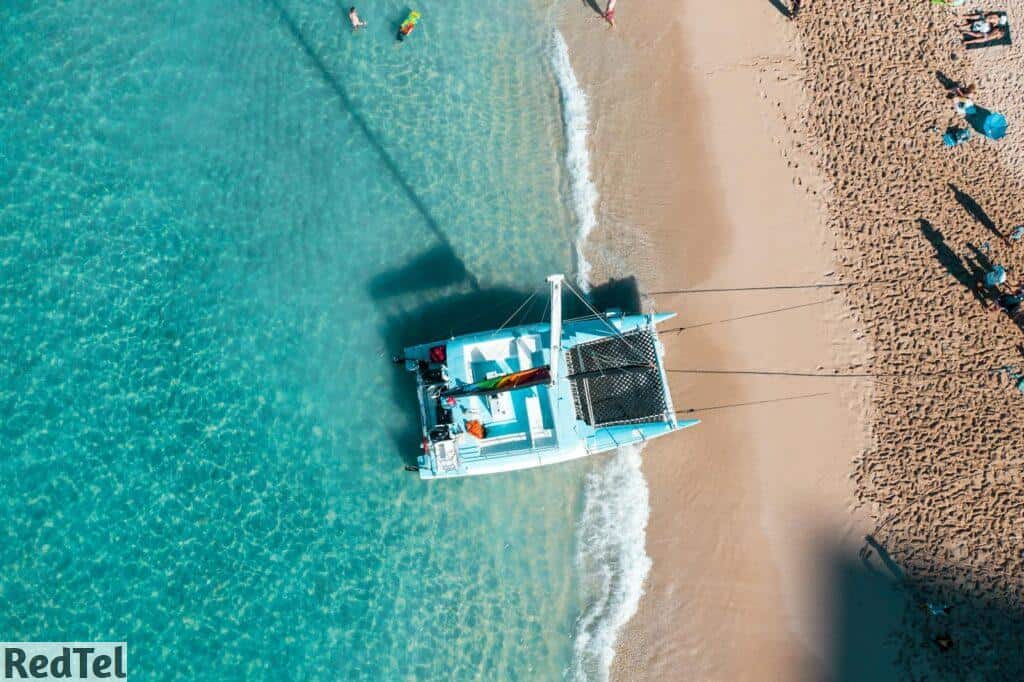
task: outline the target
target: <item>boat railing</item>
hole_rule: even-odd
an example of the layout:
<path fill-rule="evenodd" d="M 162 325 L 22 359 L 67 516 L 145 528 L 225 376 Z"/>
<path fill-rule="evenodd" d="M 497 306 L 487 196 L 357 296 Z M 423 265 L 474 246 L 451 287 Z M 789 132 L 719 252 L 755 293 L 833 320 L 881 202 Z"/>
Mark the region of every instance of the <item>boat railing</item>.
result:
<path fill-rule="evenodd" d="M 557 444 L 553 439 L 548 443 L 543 442 L 539 443 L 535 442 L 528 450 L 521 448 L 510 449 L 501 447 L 495 448 L 480 447 L 468 448 L 462 448 L 459 453 L 460 459 L 464 461 L 485 460 L 498 460 L 506 457 L 523 454 L 528 454 L 532 455 L 549 453 L 558 450 Z"/>

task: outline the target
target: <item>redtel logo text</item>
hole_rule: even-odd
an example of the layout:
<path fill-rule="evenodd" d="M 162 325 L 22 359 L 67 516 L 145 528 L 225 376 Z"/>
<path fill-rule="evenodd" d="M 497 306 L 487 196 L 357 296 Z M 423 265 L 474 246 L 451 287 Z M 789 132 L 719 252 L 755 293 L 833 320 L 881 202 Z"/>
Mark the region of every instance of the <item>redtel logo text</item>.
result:
<path fill-rule="evenodd" d="M 0 643 L 3 680 L 123 680 L 127 679 L 127 643 L 39 642 Z"/>

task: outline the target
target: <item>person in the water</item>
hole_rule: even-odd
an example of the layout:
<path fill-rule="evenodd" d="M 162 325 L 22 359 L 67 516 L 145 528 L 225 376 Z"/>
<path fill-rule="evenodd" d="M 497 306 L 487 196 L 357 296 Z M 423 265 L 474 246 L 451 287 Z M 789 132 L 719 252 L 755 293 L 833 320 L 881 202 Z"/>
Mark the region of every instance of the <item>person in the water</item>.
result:
<path fill-rule="evenodd" d="M 365 27 L 368 24 L 359 17 L 356 7 L 352 6 L 350 9 L 348 15 L 353 30 Z"/>
<path fill-rule="evenodd" d="M 411 11 L 407 18 L 402 23 L 399 28 L 396 38 L 400 41 L 404 40 L 414 29 L 420 18 L 420 13 L 416 11 Z"/>

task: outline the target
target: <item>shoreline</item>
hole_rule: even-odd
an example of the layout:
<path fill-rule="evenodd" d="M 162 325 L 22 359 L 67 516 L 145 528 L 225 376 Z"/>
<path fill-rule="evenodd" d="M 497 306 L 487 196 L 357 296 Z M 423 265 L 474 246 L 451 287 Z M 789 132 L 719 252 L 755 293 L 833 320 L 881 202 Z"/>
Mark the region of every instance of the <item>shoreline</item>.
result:
<path fill-rule="evenodd" d="M 586 247 L 596 281 L 636 274 L 642 291 L 821 282 L 834 270 L 821 195 L 821 182 L 807 173 L 800 140 L 786 120 L 800 115 L 780 105 L 792 100 L 795 57 L 778 51 L 796 38 L 770 5 L 752 11 L 735 3 L 734 16 L 748 15 L 747 26 L 731 25 L 728 40 L 687 26 L 697 4 L 688 2 L 673 15 L 665 3 L 630 8 L 613 32 L 591 26 L 588 9 L 571 10 L 562 24 L 575 69 L 592 106 L 592 177 L 598 188 L 597 224 Z M 637 614 L 620 633 L 611 675 L 617 679 L 662 679 L 681 669 L 701 679 L 733 680 L 800 677 L 823 669 L 825 616 L 817 604 L 821 589 L 813 570 L 821 537 L 840 538 L 845 552 L 857 553 L 852 541 L 867 524 L 852 516 L 851 464 L 864 446 L 865 386 L 848 386 L 824 396 L 703 412 L 701 426 L 645 448 L 642 467 L 650 489 L 651 510 L 645 543 L 653 564 Z M 670 368 L 766 368 L 796 371 L 855 364 L 865 352 L 855 343 L 842 297 L 796 292 L 653 298 L 660 310 L 677 310 L 684 326 L 753 315 L 747 320 L 708 325 L 665 340 Z M 679 408 L 698 408 L 791 398 L 823 391 L 815 380 L 727 376 L 673 375 L 673 394 Z"/>
<path fill-rule="evenodd" d="M 1024 223 L 1024 141 L 1013 125 L 1024 118 L 1024 56 L 1016 45 L 966 51 L 957 32 L 958 13 L 936 5 L 851 6 L 838 0 L 815 0 L 791 23 L 767 3 L 753 9 L 733 0 L 720 7 L 733 23 L 693 22 L 702 9 L 692 0 L 623 5 L 616 31 L 593 30 L 585 7 L 567 11 L 564 31 L 596 120 L 592 140 L 599 223 L 588 246 L 596 281 L 636 274 L 642 292 L 843 282 L 843 288 L 649 297 L 647 303 L 678 311 L 686 332 L 665 339 L 676 407 L 695 407 L 705 423 L 679 437 L 651 443 L 642 460 L 652 502 L 645 546 L 653 564 L 637 614 L 620 635 L 611 675 L 617 679 L 661 679 L 680 676 L 714 680 L 959 678 L 1022 679 L 1020 595 L 1023 571 L 1018 505 L 1009 502 L 1024 496 L 1018 445 L 1024 322 L 990 307 L 1001 293 L 983 281 L 996 264 L 1006 268 L 1010 290 L 1024 271 L 1024 255 L 1008 236 Z M 978 131 L 966 145 L 944 147 L 940 135 L 948 126 L 965 125 L 944 96 L 950 82 L 975 83 L 978 107 L 1006 114 L 1011 132 L 997 141 Z M 1024 16 L 1024 0 L 1007 0 L 996 7 L 1012 18 Z M 901 30 L 887 30 L 885 17 L 901 16 Z"/>

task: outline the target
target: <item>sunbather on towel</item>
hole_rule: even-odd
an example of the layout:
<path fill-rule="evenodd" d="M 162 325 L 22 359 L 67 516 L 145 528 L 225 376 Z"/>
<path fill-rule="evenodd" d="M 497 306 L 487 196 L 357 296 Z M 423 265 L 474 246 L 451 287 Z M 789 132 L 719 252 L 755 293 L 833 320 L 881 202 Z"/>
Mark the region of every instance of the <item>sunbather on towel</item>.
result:
<path fill-rule="evenodd" d="M 992 42 L 997 42 L 1004 39 L 1007 35 L 1005 27 L 1000 26 L 996 26 L 986 33 L 967 31 L 963 31 L 963 44 L 968 45 Z"/>
<path fill-rule="evenodd" d="M 1008 22 L 1007 15 L 995 12 L 977 12 L 964 15 L 960 18 L 960 23 L 956 24 L 965 33 L 976 35 L 983 35 L 987 34 L 997 27 L 1007 25 Z"/>
<path fill-rule="evenodd" d="M 957 26 L 969 31 L 981 33 L 987 33 L 997 26 L 1008 24 L 1006 16 L 996 12 L 977 12 L 961 16 L 961 23 Z"/>

